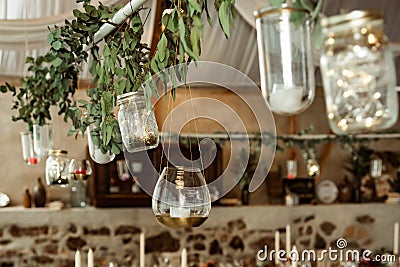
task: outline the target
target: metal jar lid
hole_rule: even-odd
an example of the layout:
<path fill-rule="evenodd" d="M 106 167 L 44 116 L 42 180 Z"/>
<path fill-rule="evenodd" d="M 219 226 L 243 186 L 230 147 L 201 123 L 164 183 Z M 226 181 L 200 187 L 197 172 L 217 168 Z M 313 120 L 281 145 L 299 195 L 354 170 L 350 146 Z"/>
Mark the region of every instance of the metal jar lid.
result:
<path fill-rule="evenodd" d="M 363 27 L 367 27 L 368 25 L 375 26 L 383 26 L 383 15 L 381 10 L 375 9 L 370 10 L 355 10 L 350 12 L 346 14 L 335 15 L 321 20 L 321 24 L 323 28 L 323 33 L 346 31 L 354 28 Z"/>
<path fill-rule="evenodd" d="M 48 154 L 51 155 L 66 155 L 68 154 L 67 150 L 49 150 Z"/>
<path fill-rule="evenodd" d="M 128 101 L 131 99 L 139 99 L 144 98 L 144 92 L 141 90 L 137 90 L 139 91 L 125 93 L 118 96 L 117 97 L 117 101 L 118 105 L 119 105 Z"/>
<path fill-rule="evenodd" d="M 259 9 L 254 11 L 253 14 L 256 19 L 272 14 L 276 14 L 288 12 L 295 12 L 310 13 L 305 9 L 301 9 L 295 8 L 287 4 L 282 4 L 280 8 L 274 8 L 268 7 Z"/>

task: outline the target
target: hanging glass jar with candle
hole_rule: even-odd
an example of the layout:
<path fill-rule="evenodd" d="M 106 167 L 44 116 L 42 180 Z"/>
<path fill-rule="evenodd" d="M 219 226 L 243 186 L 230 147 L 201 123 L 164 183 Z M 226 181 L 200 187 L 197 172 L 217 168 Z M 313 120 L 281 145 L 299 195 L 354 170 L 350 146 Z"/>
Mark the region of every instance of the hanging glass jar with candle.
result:
<path fill-rule="evenodd" d="M 189 167 L 174 167 L 170 166 L 165 168 L 161 174 L 154 189 L 152 201 L 152 208 L 157 220 L 163 225 L 169 227 L 178 227 L 182 228 L 195 227 L 199 226 L 207 220 L 211 207 L 211 200 L 208 188 L 204 177 L 199 168 Z"/>
<path fill-rule="evenodd" d="M 20 134 L 21 138 L 22 152 L 23 158 L 26 164 L 29 165 L 35 165 L 37 164 L 39 160 L 35 154 L 34 151 L 32 141 L 32 136 L 31 132 L 21 132 Z"/>
<path fill-rule="evenodd" d="M 285 4 L 279 9 L 271 9 L 265 8 L 255 11 L 258 48 L 261 86 L 263 95 L 269 103 L 271 110 L 275 113 L 283 115 L 288 115 L 300 113 L 310 106 L 314 98 L 315 92 L 314 72 L 312 58 L 310 31 L 310 21 L 308 12 L 305 10 L 293 8 Z"/>
<path fill-rule="evenodd" d="M 325 95 L 327 112 L 331 129 L 337 134 L 370 132 L 385 129 L 392 126 L 397 120 L 398 114 L 398 104 L 397 93 L 395 88 L 396 78 L 393 55 L 388 46 L 388 42 L 384 32 L 382 13 L 375 10 L 367 11 L 353 11 L 347 14 L 333 16 L 322 20 L 324 39 L 324 44 L 321 59 L 321 70 Z"/>
<path fill-rule="evenodd" d="M 34 151 L 38 158 L 41 159 L 47 157 L 48 153 L 52 149 L 53 145 L 52 124 L 50 123 L 45 123 L 44 125 L 40 125 L 36 124 L 33 125 L 33 143 Z"/>
<path fill-rule="evenodd" d="M 157 124 L 153 110 L 149 106 L 142 90 L 137 90 L 139 91 L 126 93 L 118 96 L 117 101 L 119 107 L 118 116 L 118 120 L 124 146 L 128 152 L 137 152 L 157 147 L 159 142 L 159 133 Z"/>

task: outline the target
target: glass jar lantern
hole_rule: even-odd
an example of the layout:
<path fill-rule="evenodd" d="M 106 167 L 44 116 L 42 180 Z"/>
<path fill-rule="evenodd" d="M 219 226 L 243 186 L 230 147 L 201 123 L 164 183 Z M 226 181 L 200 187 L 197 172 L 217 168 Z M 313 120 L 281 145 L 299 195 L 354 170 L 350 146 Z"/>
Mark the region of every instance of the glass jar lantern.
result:
<path fill-rule="evenodd" d="M 69 167 L 69 160 L 67 156 L 67 150 L 50 150 L 48 157 L 46 161 L 46 181 L 47 185 L 51 185 L 68 186 L 70 178 Z"/>
<path fill-rule="evenodd" d="M 375 10 L 353 11 L 347 14 L 333 16 L 322 20 L 324 43 L 321 59 L 321 70 L 324 88 L 327 112 L 331 129 L 337 134 L 371 132 L 385 129 L 390 127 L 397 121 L 398 113 L 398 101 L 395 87 L 396 81 L 395 67 L 392 52 L 388 46 L 387 38 L 384 32 L 382 13 Z"/>
<path fill-rule="evenodd" d="M 118 120 L 124 146 L 128 152 L 137 152 L 157 147 L 159 142 L 159 133 L 157 124 L 153 110 L 148 106 L 143 90 L 139 90 L 135 92 L 131 92 L 118 96 L 117 101 L 119 107 L 118 116 Z"/>
<path fill-rule="evenodd" d="M 211 208 L 211 200 L 208 188 L 204 177 L 199 168 L 185 167 L 166 167 L 161 174 L 154 189 L 152 201 L 152 208 L 158 222 L 165 226 L 181 228 L 197 227 L 204 223 L 207 219 Z"/>
<path fill-rule="evenodd" d="M 36 124 L 33 125 L 33 143 L 34 151 L 38 158 L 41 159 L 46 157 L 53 146 L 52 124 L 50 123 L 45 123 L 44 125 L 40 125 Z"/>
<path fill-rule="evenodd" d="M 259 60 L 261 89 L 264 97 L 269 104 L 272 111 L 277 114 L 286 115 L 298 114 L 310 106 L 314 98 L 315 92 L 314 72 L 312 58 L 309 13 L 305 10 L 293 8 L 285 4 L 280 9 L 271 9 L 265 8 L 255 11 L 257 36 Z"/>

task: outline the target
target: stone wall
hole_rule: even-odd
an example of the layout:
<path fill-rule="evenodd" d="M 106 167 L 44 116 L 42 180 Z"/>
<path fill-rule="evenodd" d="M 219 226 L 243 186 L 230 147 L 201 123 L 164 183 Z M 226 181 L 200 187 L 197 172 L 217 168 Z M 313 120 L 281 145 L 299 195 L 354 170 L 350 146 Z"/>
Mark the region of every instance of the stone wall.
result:
<path fill-rule="evenodd" d="M 86 255 L 89 248 L 94 250 L 95 266 L 108 266 L 108 262 L 118 262 L 120 266 L 136 266 L 138 262 L 140 232 L 144 231 L 146 236 L 146 266 L 152 266 L 156 259 L 160 257 L 168 258 L 172 266 L 179 266 L 179 256 L 182 248 L 188 248 L 189 259 L 197 259 L 202 262 L 214 260 L 221 261 L 237 260 L 243 266 L 256 266 L 256 253 L 267 245 L 271 250 L 274 245 L 274 232 L 277 228 L 283 231 L 286 224 L 290 222 L 292 229 L 292 240 L 299 250 L 306 249 L 324 249 L 331 245 L 335 248 L 337 239 L 346 238 L 349 247 L 377 250 L 383 248 L 390 251 L 392 247 L 393 223 L 400 220 L 399 205 L 369 204 L 357 205 L 304 206 L 293 207 L 275 206 L 219 207 L 214 207 L 209 218 L 202 227 L 190 229 L 171 229 L 160 226 L 155 220 L 150 209 L 99 209 L 91 208 L 56 211 L 45 208 L 40 209 L 6 208 L 0 210 L 0 266 L 30 266 L 74 266 L 74 254 L 77 249 L 81 249 L 83 261 L 86 261 Z M 285 236 L 282 231 L 280 245 L 285 248 Z"/>

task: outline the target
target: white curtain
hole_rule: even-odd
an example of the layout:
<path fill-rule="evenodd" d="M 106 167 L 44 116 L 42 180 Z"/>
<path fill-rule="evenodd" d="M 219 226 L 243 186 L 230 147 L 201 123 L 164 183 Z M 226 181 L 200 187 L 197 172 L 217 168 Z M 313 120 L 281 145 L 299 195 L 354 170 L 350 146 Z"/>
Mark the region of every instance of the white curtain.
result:
<path fill-rule="evenodd" d="M 48 32 L 47 26 L 62 25 L 65 19 L 73 19 L 72 10 L 80 7 L 72 0 L 0 0 L 0 75 L 24 75 L 25 57 L 43 54 L 47 51 L 47 44 L 46 39 Z M 217 15 L 213 8 L 213 0 L 209 0 L 209 8 L 213 21 L 213 27 L 206 26 L 202 42 L 202 52 L 201 59 L 223 63 L 235 68 L 245 73 L 255 82 L 259 83 L 259 74 L 255 24 L 253 11 L 268 6 L 269 0 L 236 0 L 236 7 L 238 14 L 234 27 L 231 32 L 231 37 L 227 40 L 219 26 Z M 388 0 L 377 1 L 371 0 L 346 1 L 342 0 L 326 0 L 323 10 L 323 14 L 330 15 L 355 9 L 381 8 L 385 16 L 386 31 L 391 41 L 400 41 L 400 31 L 396 28 L 400 23 L 400 16 L 396 15 L 400 7 L 400 1 Z M 150 0 L 145 4 L 152 9 L 146 23 L 143 40 L 150 45 L 153 32 L 155 9 L 157 0 Z M 118 3 L 125 4 L 128 0 L 103 0 L 104 5 L 112 5 Z M 147 12 L 142 12 L 143 16 L 147 16 Z M 86 77 L 86 71 L 82 77 Z"/>

